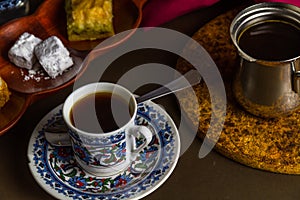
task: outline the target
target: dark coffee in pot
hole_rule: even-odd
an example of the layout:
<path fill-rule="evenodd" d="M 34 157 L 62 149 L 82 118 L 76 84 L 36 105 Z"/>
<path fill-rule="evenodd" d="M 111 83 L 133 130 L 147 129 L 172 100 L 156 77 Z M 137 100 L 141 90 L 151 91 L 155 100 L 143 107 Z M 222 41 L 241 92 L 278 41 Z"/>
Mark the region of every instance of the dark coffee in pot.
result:
<path fill-rule="evenodd" d="M 286 22 L 274 20 L 269 21 L 261 22 L 253 25 L 244 30 L 239 37 L 238 42 L 239 46 L 245 53 L 254 58 L 257 59 L 269 61 L 281 61 L 291 59 L 296 57 L 300 55 L 300 28 Z"/>
<path fill-rule="evenodd" d="M 105 133 L 113 131 L 118 129 L 128 123 L 132 117 L 133 113 L 133 109 L 132 102 L 128 102 L 120 96 L 109 92 L 98 92 L 87 96 L 75 103 L 70 113 L 70 117 L 72 125 L 81 130 L 91 133 Z"/>

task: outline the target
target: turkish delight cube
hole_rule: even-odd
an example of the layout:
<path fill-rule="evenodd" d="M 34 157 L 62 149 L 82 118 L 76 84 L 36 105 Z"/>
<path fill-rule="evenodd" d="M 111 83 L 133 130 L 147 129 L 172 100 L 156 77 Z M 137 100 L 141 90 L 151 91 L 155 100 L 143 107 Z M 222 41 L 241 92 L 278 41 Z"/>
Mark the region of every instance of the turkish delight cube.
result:
<path fill-rule="evenodd" d="M 15 64 L 17 66 L 22 68 L 31 69 L 36 62 L 36 58 L 34 53 L 34 49 L 36 45 L 43 41 L 40 38 L 36 37 L 32 34 L 25 32 L 19 38 L 11 48 L 8 53 L 8 56 L 11 62 Z"/>
<path fill-rule="evenodd" d="M 51 36 L 42 42 L 38 44 L 35 48 L 35 54 L 41 65 L 51 78 L 54 78 L 62 74 L 65 70 L 73 65 L 73 61 L 68 50 L 65 47 L 62 42 L 59 38 L 55 36 Z"/>

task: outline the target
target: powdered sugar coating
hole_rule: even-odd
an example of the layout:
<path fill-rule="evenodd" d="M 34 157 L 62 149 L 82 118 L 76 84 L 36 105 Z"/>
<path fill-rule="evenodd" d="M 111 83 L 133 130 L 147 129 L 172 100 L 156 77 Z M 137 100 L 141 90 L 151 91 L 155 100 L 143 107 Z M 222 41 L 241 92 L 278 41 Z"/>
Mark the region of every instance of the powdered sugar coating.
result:
<path fill-rule="evenodd" d="M 8 56 L 11 62 L 12 62 L 17 66 L 22 68 L 31 69 L 36 62 L 36 58 L 34 53 L 34 49 L 36 45 L 43 41 L 41 39 L 27 32 L 24 32 L 19 38 L 8 52 Z"/>
<path fill-rule="evenodd" d="M 73 61 L 68 50 L 65 48 L 63 44 L 59 38 L 55 36 L 51 36 L 42 42 L 37 45 L 34 50 L 35 54 L 41 65 L 51 78 L 55 78 L 56 76 L 60 75 L 67 69 L 73 65 Z"/>

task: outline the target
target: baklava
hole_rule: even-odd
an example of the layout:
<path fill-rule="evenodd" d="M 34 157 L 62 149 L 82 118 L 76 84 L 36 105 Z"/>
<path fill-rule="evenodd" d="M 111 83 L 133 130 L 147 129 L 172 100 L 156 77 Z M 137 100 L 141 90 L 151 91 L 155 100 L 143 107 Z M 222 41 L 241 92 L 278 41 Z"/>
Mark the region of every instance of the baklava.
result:
<path fill-rule="evenodd" d="M 10 93 L 11 94 L 5 81 L 0 77 L 0 108 L 4 106 L 8 101 L 10 97 Z"/>
<path fill-rule="evenodd" d="M 70 41 L 93 40 L 105 38 L 114 35 L 113 18 L 113 4 L 112 0 L 66 0 L 66 4 L 65 6 L 67 17 L 67 30 L 69 42 Z"/>

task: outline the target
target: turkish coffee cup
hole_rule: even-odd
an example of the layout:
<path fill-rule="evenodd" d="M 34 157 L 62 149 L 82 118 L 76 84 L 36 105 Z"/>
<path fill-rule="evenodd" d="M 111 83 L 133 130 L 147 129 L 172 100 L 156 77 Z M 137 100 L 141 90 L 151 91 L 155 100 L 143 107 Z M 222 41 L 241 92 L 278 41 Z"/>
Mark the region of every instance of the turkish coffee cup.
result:
<path fill-rule="evenodd" d="M 134 95 L 125 88 L 117 84 L 102 82 L 88 84 L 81 87 L 72 92 L 67 98 L 64 103 L 62 112 L 63 118 L 68 128 L 68 133 L 70 137 L 72 149 L 76 160 L 81 167 L 86 171 L 95 175 L 103 177 L 115 175 L 126 169 L 144 147 L 149 144 L 152 138 L 152 132 L 145 126 L 135 124 L 135 120 L 137 113 L 137 104 Z M 136 147 L 136 137 L 144 137 L 144 142 L 138 147 Z"/>

